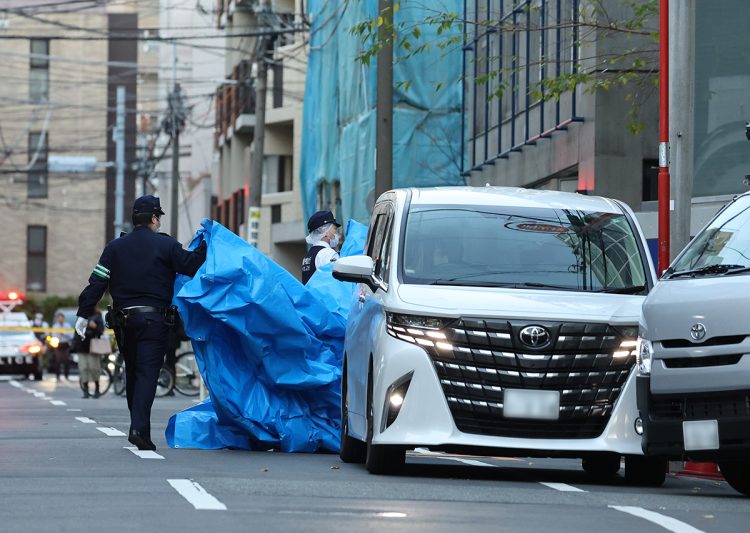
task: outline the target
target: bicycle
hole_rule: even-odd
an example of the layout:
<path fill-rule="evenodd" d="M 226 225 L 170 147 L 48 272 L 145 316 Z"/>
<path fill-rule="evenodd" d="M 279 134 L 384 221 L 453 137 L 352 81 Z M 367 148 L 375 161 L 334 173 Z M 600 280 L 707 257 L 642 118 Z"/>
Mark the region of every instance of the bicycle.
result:
<path fill-rule="evenodd" d="M 177 355 L 175 362 L 174 389 L 185 396 L 194 397 L 199 395 L 201 379 L 196 360 L 195 355 L 193 351 L 186 351 Z"/>
<path fill-rule="evenodd" d="M 114 384 L 114 393 L 121 396 L 126 393 L 126 376 L 124 359 L 121 353 L 117 351 L 112 372 L 112 380 Z M 171 370 L 166 366 L 162 366 L 160 370 L 157 382 L 156 397 L 162 397 L 166 395 L 170 392 L 175 389 L 175 377 Z"/>

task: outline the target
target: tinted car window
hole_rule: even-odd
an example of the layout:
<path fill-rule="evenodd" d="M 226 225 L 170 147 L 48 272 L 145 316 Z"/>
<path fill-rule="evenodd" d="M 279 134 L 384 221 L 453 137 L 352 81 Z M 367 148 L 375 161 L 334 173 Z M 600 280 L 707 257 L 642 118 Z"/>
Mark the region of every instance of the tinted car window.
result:
<path fill-rule="evenodd" d="M 555 288 L 581 291 L 622 290 L 645 291 L 646 277 L 641 251 L 629 222 L 624 215 L 548 208 L 413 206 L 408 215 L 401 267 L 405 283 L 522 287 L 538 285 L 542 288 Z"/>

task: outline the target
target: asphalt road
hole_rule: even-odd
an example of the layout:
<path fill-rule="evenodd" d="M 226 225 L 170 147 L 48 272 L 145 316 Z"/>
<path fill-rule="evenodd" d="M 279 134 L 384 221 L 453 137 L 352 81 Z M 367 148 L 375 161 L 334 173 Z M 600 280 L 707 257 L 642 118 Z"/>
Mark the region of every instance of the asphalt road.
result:
<path fill-rule="evenodd" d="M 737 532 L 750 530 L 750 498 L 741 497 L 724 482 L 670 475 L 662 489 L 628 487 L 620 476 L 611 485 L 596 484 L 580 470 L 579 461 L 472 457 L 440 455 L 421 450 L 409 453 L 405 474 L 398 476 L 370 476 L 362 466 L 344 464 L 333 454 L 291 454 L 229 450 L 205 451 L 167 448 L 163 433 L 170 414 L 193 404 L 191 399 L 180 396 L 157 399 L 152 416 L 156 453 L 134 454 L 125 436 L 129 423 L 125 400 L 110 393 L 97 400 L 82 400 L 76 382 L 65 383 L 0 380 L 0 531 L 205 531 L 409 531 L 632 532 Z"/>

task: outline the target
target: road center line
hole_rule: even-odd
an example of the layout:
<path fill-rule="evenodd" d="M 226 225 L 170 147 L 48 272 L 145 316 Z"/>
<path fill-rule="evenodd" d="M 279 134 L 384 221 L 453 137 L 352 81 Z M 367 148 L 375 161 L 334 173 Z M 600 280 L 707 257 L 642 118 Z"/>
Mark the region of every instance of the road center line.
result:
<path fill-rule="evenodd" d="M 167 479 L 168 483 L 183 497 L 198 510 L 227 510 L 226 506 L 205 490 L 202 486 L 195 482 L 188 479 Z"/>
<path fill-rule="evenodd" d="M 16 388 L 18 388 L 23 389 L 24 387 L 18 382 L 15 380 L 11 379 L 8 381 L 10 385 Z"/>
<path fill-rule="evenodd" d="M 97 427 L 96 429 L 108 436 L 125 436 L 125 433 L 122 432 L 112 427 Z"/>
<path fill-rule="evenodd" d="M 80 422 L 87 424 L 91 424 L 96 423 L 96 421 L 87 417 L 76 417 L 76 421 L 77 420 Z"/>
<path fill-rule="evenodd" d="M 123 448 L 130 451 L 137 456 L 143 459 L 166 459 L 154 451 L 148 450 L 140 450 L 136 447 L 131 447 L 127 446 Z"/>
<path fill-rule="evenodd" d="M 671 517 L 660 514 L 640 507 L 630 506 L 622 506 L 610 505 L 607 507 L 644 519 L 660 526 L 674 533 L 704 533 L 704 532 L 686 523 Z"/>
<path fill-rule="evenodd" d="M 63 406 L 67 405 L 66 402 L 59 400 L 49 400 L 52 405 L 59 406 Z"/>
<path fill-rule="evenodd" d="M 69 408 L 65 410 L 69 412 L 81 412 L 82 410 L 78 408 Z"/>
<path fill-rule="evenodd" d="M 588 492 L 578 488 L 564 483 L 544 482 L 538 482 L 541 484 L 550 488 L 563 492 Z"/>

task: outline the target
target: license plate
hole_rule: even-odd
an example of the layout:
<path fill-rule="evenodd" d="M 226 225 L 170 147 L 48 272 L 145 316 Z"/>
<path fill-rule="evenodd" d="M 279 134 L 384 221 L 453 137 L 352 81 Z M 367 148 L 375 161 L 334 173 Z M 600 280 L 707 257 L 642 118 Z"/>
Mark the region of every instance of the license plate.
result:
<path fill-rule="evenodd" d="M 719 443 L 718 420 L 704 420 L 702 421 L 683 421 L 682 426 L 683 430 L 684 450 L 714 450 L 719 449 Z"/>
<path fill-rule="evenodd" d="M 527 390 L 519 389 L 505 389 L 504 393 L 503 408 L 503 415 L 507 418 L 523 418 L 532 419 L 555 420 L 559 419 L 559 412 L 560 396 L 559 391 Z"/>

